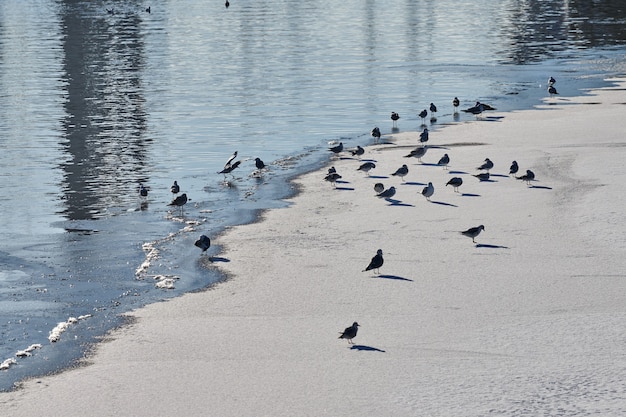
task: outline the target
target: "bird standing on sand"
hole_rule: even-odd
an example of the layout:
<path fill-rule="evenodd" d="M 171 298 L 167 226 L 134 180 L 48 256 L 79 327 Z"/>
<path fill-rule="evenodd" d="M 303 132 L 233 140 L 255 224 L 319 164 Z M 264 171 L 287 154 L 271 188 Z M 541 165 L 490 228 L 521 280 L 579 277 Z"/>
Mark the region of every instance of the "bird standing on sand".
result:
<path fill-rule="evenodd" d="M 427 151 L 427 147 L 425 146 L 421 146 L 412 150 L 409 154 L 404 156 L 405 157 L 416 157 L 421 163 L 421 158 L 425 155 Z"/>
<path fill-rule="evenodd" d="M 481 166 L 477 167 L 478 170 L 484 170 L 489 171 L 494 165 L 492 161 L 488 158 L 486 158 Z"/>
<path fill-rule="evenodd" d="M 330 147 L 329 150 L 335 154 L 337 155 L 343 151 L 343 144 L 341 141 L 338 145 Z"/>
<path fill-rule="evenodd" d="M 383 191 L 376 195 L 380 198 L 388 199 L 394 196 L 396 192 L 396 190 L 394 186 L 392 186 L 388 189 Z"/>
<path fill-rule="evenodd" d="M 339 337 L 339 339 L 347 339 L 349 344 L 353 344 L 352 340 L 357 334 L 359 325 L 356 321 L 351 325 L 353 326 L 348 327 L 343 331 Z"/>
<path fill-rule="evenodd" d="M 517 173 L 519 169 L 518 163 L 514 160 L 515 161 L 512 161 L 510 168 L 509 175 L 513 175 Z"/>
<path fill-rule="evenodd" d="M 183 206 L 187 203 L 188 199 L 186 193 L 184 193 L 174 199 L 169 205 L 170 206 L 175 206 L 180 207 L 182 214 L 183 208 Z"/>
<path fill-rule="evenodd" d="M 434 194 L 434 187 L 432 183 L 433 182 L 429 182 L 427 186 L 422 189 L 422 195 L 429 201 L 430 201 L 430 197 Z"/>
<path fill-rule="evenodd" d="M 375 168 L 376 167 L 375 163 L 369 161 L 360 165 L 358 169 L 357 168 L 358 171 L 362 171 L 366 173 L 369 177 L 369 172 L 370 170 Z"/>
<path fill-rule="evenodd" d="M 490 177 L 490 176 L 489 172 L 483 172 L 485 173 L 474 174 L 473 176 L 477 178 L 481 181 L 488 181 Z"/>
<path fill-rule="evenodd" d="M 447 153 L 440 158 L 437 164 L 437 165 L 442 166 L 446 169 L 450 161 L 450 159 Z"/>
<path fill-rule="evenodd" d="M 425 123 L 425 118 L 427 117 L 428 113 L 426 109 L 425 109 L 421 111 L 418 116 L 422 119 L 422 123 Z"/>
<path fill-rule="evenodd" d="M 404 177 L 408 174 L 409 170 L 406 164 L 404 164 L 399 168 L 396 171 L 390 175 L 395 176 L 399 176 L 402 180 L 404 183 Z"/>
<path fill-rule="evenodd" d="M 458 192 L 458 188 L 463 184 L 463 182 L 462 178 L 458 177 L 453 177 L 446 183 L 446 187 L 447 185 L 451 185 L 453 186 L 453 190 L 454 192 Z"/>
<path fill-rule="evenodd" d="M 266 166 L 264 162 L 258 157 L 256 157 L 255 160 L 255 165 L 258 170 L 261 170 L 265 168 Z"/>
<path fill-rule="evenodd" d="M 375 270 L 375 273 L 379 274 L 379 268 L 383 266 L 384 261 L 383 257 L 383 253 L 382 249 L 378 249 L 376 254 L 371 260 L 368 266 L 361 272 L 365 272 L 371 270 Z"/>
<path fill-rule="evenodd" d="M 330 182 L 336 189 L 336 181 L 342 178 L 343 177 L 336 172 L 329 172 L 326 176 L 324 180 Z"/>
<path fill-rule="evenodd" d="M 194 245 L 202 250 L 203 254 L 210 247 L 211 243 L 210 239 L 205 235 L 201 235 L 199 239 L 195 241 Z"/>
<path fill-rule="evenodd" d="M 458 108 L 460 104 L 460 99 L 459 101 L 458 97 L 454 97 L 453 101 L 452 102 L 454 110 L 454 113 L 456 113 L 458 112 Z"/>
<path fill-rule="evenodd" d="M 477 116 L 481 114 L 484 110 L 484 106 L 480 102 L 476 102 L 476 105 L 467 109 L 461 110 L 464 112 L 473 114 Z"/>
<path fill-rule="evenodd" d="M 553 85 L 551 85 L 548 87 L 548 91 L 550 95 L 550 96 L 557 95 L 558 95 L 558 93 L 556 89 Z"/>
<path fill-rule="evenodd" d="M 429 139 L 429 130 L 426 128 L 424 128 L 422 132 L 420 134 L 420 142 L 422 143 L 426 143 Z"/>
<path fill-rule="evenodd" d="M 357 156 L 360 160 L 360 157 L 364 154 L 365 150 L 361 146 L 357 145 L 357 148 L 350 151 L 352 155 L 353 156 Z"/>
<path fill-rule="evenodd" d="M 524 181 L 529 185 L 532 180 L 534 180 L 535 176 L 534 172 L 530 170 L 526 170 L 526 174 L 516 178 Z"/>
<path fill-rule="evenodd" d="M 379 143 L 378 142 L 381 137 L 381 133 L 378 127 L 374 127 L 371 132 L 371 136 L 375 139 L 375 143 Z M 392 115 L 392 120 L 393 118 L 393 113 Z"/>
<path fill-rule="evenodd" d="M 393 127 L 396 128 L 397 126 L 397 122 L 400 118 L 399 114 L 395 112 L 392 112 L 390 117 L 393 123 Z"/>
<path fill-rule="evenodd" d="M 479 226 L 470 228 L 470 229 L 461 232 L 459 232 L 465 236 L 470 237 L 471 237 L 474 244 L 475 242 L 476 244 L 475 239 L 485 228 L 483 224 Z"/>

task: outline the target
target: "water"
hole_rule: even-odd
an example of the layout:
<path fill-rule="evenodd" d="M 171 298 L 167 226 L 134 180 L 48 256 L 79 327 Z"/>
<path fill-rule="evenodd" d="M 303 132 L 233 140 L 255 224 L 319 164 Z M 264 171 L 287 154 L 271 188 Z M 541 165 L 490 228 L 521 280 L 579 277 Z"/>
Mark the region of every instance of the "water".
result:
<path fill-rule="evenodd" d="M 301 172 L 319 167 L 328 159 L 327 142 L 341 139 L 347 147 L 368 143 L 372 126 L 391 132 L 390 111 L 400 112 L 399 130 L 417 130 L 422 123 L 416 115 L 432 101 L 438 105 L 437 121 L 428 122 L 431 129 L 474 119 L 467 115 L 452 116 L 451 98 L 458 96 L 466 108 L 479 99 L 503 110 L 524 109 L 540 104 L 545 97 L 547 76 L 555 76 L 561 99 L 604 85 L 603 78 L 625 74 L 626 8 L 621 1 L 513 1 L 451 0 L 242 1 L 233 0 L 227 10 L 222 1 L 157 1 L 3 0 L 0 4 L 0 170 L 0 219 L 0 362 L 11 357 L 17 362 L 0 373 L 0 390 L 7 390 L 24 377 L 54 372 L 72 364 L 101 334 L 122 323 L 120 314 L 143 305 L 205 287 L 221 279 L 217 268 L 222 261 L 217 246 L 210 249 L 212 264 L 192 244 L 201 233 L 214 237 L 228 226 L 254 220 L 260 209 L 282 206 L 280 199 L 293 192 L 286 180 Z M 167 206 L 173 197 L 168 189 L 175 179 L 191 199 L 182 216 Z M 233 178 L 216 174 L 235 149 L 243 162 Z M 50 343 L 47 335 L 58 323 L 79 316 L 88 316 L 69 326 L 58 342 Z M 251 176 L 257 155 L 271 167 L 261 178 Z M 173 278 L 175 289 L 156 289 L 154 276 Z M 15 353 L 36 343 L 43 346 L 18 359 Z M 138 196 L 139 183 L 151 191 L 145 201 Z"/>

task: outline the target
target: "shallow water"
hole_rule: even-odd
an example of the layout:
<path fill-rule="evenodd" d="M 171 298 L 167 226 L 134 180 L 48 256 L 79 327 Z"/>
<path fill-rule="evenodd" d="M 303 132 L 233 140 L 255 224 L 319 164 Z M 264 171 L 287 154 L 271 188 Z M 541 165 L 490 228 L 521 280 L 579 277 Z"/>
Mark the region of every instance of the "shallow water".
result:
<path fill-rule="evenodd" d="M 7 0 L 0 3 L 0 185 L 4 199 L 0 200 L 0 361 L 14 357 L 17 363 L 0 373 L 0 390 L 10 389 L 20 378 L 59 370 L 80 356 L 88 344 L 121 321 L 120 314 L 142 305 L 201 288 L 221 279 L 216 267 L 231 260 L 219 258 L 219 248 L 210 248 L 211 262 L 192 244 L 201 232 L 213 237 L 227 226 L 254 220 L 258 210 L 281 206 L 280 198 L 292 192 L 286 180 L 301 172 L 319 167 L 328 160 L 327 142 L 340 140 L 349 147 L 370 142 L 370 129 L 378 125 L 385 134 L 391 131 L 390 111 L 400 112 L 399 130 L 417 130 L 422 123 L 417 114 L 432 102 L 440 107 L 435 120 L 426 120 L 430 129 L 474 119 L 463 113 L 453 116 L 451 98 L 458 96 L 464 109 L 480 99 L 504 111 L 534 107 L 547 97 L 546 79 L 555 76 L 561 100 L 602 85 L 605 77 L 625 74 L 626 10 L 619 1 L 560 1 L 502 1 L 497 9 L 484 0 L 400 1 L 233 1 L 227 10 L 220 1 L 155 2 L 148 4 L 143 2 Z M 191 199 L 181 215 L 167 205 L 173 197 L 168 188 L 176 179 Z M 57 343 L 48 342 L 48 334 L 59 322 L 83 315 L 92 315 L 70 326 Z M 216 173 L 235 149 L 243 162 L 231 178 Z M 154 276 L 171 277 L 176 289 L 156 289 Z M 261 177 L 252 176 L 257 155 L 270 167 Z M 15 352 L 37 343 L 44 345 L 25 358 L 15 358 Z M 138 194 L 140 182 L 150 190 L 145 201 Z M 156 249 L 151 258 L 141 245 Z M 152 262 L 138 273 L 146 259 Z"/>

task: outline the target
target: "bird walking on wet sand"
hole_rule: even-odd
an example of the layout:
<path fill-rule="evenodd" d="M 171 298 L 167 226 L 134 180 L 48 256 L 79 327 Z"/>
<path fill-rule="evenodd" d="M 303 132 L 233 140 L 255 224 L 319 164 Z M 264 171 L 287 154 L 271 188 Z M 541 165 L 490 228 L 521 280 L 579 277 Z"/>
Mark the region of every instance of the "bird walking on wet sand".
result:
<path fill-rule="evenodd" d="M 454 97 L 453 101 L 452 102 L 454 110 L 454 113 L 458 113 L 458 108 L 460 104 L 460 99 L 459 101 L 458 97 Z"/>
<path fill-rule="evenodd" d="M 397 128 L 397 122 L 400 118 L 399 114 L 396 112 L 391 112 L 391 116 L 390 117 L 392 121 L 393 127 L 396 128 Z"/>
<path fill-rule="evenodd" d="M 379 274 L 379 270 L 383 265 L 384 261 L 383 257 L 383 253 L 382 249 L 378 249 L 376 254 L 371 260 L 369 264 L 362 272 L 365 272 L 370 270 L 374 270 L 375 273 Z"/>
<path fill-rule="evenodd" d="M 530 184 L 530 182 L 535 179 L 535 175 L 533 171 L 529 170 L 526 170 L 526 174 L 515 178 L 525 181 L 529 186 Z"/>
<path fill-rule="evenodd" d="M 485 173 L 473 174 L 473 176 L 477 178 L 481 181 L 488 181 L 490 177 L 490 176 L 489 172 L 483 172 Z"/>
<path fill-rule="evenodd" d="M 357 168 L 357 171 L 362 171 L 366 173 L 369 177 L 369 171 L 372 169 L 376 168 L 376 166 L 374 162 L 368 161 L 369 162 L 365 162 L 358 167 L 360 168 Z"/>
<path fill-rule="evenodd" d="M 401 178 L 403 183 L 405 181 L 404 178 L 408 173 L 409 171 L 408 166 L 405 164 L 404 164 L 399 168 L 396 171 L 390 175 L 395 176 L 397 176 Z"/>
<path fill-rule="evenodd" d="M 489 171 L 494 165 L 492 161 L 488 158 L 486 158 L 483 163 L 483 164 L 476 168 L 476 169 L 480 170 L 484 170 Z"/>
<path fill-rule="evenodd" d="M 465 236 L 472 238 L 473 243 L 476 243 L 475 238 L 485 229 L 484 225 L 479 225 L 481 226 L 473 227 L 471 228 L 461 232 L 459 232 Z"/>
<path fill-rule="evenodd" d="M 437 164 L 437 165 L 442 166 L 443 166 L 444 169 L 447 169 L 447 167 L 450 161 L 450 159 L 447 153 L 440 158 Z"/>
<path fill-rule="evenodd" d="M 405 157 L 414 157 L 418 159 L 421 163 L 421 158 L 425 155 L 427 151 L 427 147 L 425 146 L 421 146 L 412 150 L 409 154 L 404 156 Z"/>
<path fill-rule="evenodd" d="M 432 119 L 433 118 L 435 118 L 435 115 L 437 111 L 437 108 L 434 103 L 431 102 L 430 105 L 429 109 L 430 109 Z"/>
<path fill-rule="evenodd" d="M 378 127 L 374 127 L 371 132 L 371 136 L 375 139 L 375 144 L 376 142 L 377 144 L 381 137 L 381 133 L 379 128 Z M 393 117 L 392 118 L 393 120 Z"/>
<path fill-rule="evenodd" d="M 188 199 L 186 193 L 184 193 L 174 199 L 169 205 L 170 206 L 175 206 L 180 208 L 182 214 L 183 210 L 183 206 L 187 203 Z"/>
<path fill-rule="evenodd" d="M 427 117 L 428 113 L 426 109 L 423 109 L 419 114 L 418 116 L 422 119 L 422 123 L 425 123 L 425 118 Z"/>
<path fill-rule="evenodd" d="M 512 161 L 509 172 L 509 175 L 513 175 L 517 173 L 519 169 L 518 163 L 514 160 L 515 161 Z"/>
<path fill-rule="evenodd" d="M 353 156 L 357 156 L 360 160 L 360 158 L 365 152 L 364 148 L 360 147 L 362 146 L 356 145 L 358 146 L 354 149 L 350 151 L 352 155 Z"/>
<path fill-rule="evenodd" d="M 429 139 L 429 130 L 426 128 L 424 128 L 422 132 L 420 134 L 420 143 L 426 143 Z"/>
<path fill-rule="evenodd" d="M 232 171 L 234 171 L 240 165 L 241 161 L 237 161 L 231 164 L 229 161 L 222 171 L 219 171 L 218 174 L 224 174 L 224 176 L 225 178 L 227 174 L 231 174 L 232 176 Z"/>
<path fill-rule="evenodd" d="M 342 152 L 344 148 L 342 142 L 338 143 L 340 144 L 331 147 L 328 149 L 336 155 Z"/>
<path fill-rule="evenodd" d="M 550 85 L 547 90 L 551 97 L 552 96 L 557 95 L 559 94 L 556 89 L 553 85 Z"/>
<path fill-rule="evenodd" d="M 383 191 L 376 195 L 377 197 L 387 199 L 392 198 L 396 193 L 396 188 L 393 186 L 390 187 L 390 188 Z"/>
<path fill-rule="evenodd" d="M 170 192 L 171 190 L 172 194 L 176 194 L 174 195 L 178 194 L 180 192 L 180 188 L 176 180 L 173 184 L 170 188 Z"/>
<path fill-rule="evenodd" d="M 336 181 L 342 178 L 343 177 L 336 172 L 329 172 L 325 177 L 325 181 L 326 181 L 330 182 L 336 189 Z"/>
<path fill-rule="evenodd" d="M 194 245 L 202 250 L 202 253 L 206 252 L 209 248 L 211 244 L 210 238 L 205 235 L 201 235 L 198 240 L 195 241 Z"/>
<path fill-rule="evenodd" d="M 446 183 L 446 187 L 448 185 L 452 185 L 453 187 L 453 191 L 455 192 L 459 192 L 458 189 L 463 183 L 463 179 L 460 177 L 453 177 Z"/>
<path fill-rule="evenodd" d="M 429 182 L 427 186 L 422 189 L 422 195 L 429 201 L 431 201 L 430 198 L 434 193 L 435 190 L 433 185 L 432 182 Z"/>
<path fill-rule="evenodd" d="M 353 344 L 352 339 L 356 337 L 358 330 L 359 325 L 357 322 L 353 322 L 352 326 L 348 327 L 342 332 L 340 332 L 339 340 L 340 339 L 347 339 L 349 344 Z"/>

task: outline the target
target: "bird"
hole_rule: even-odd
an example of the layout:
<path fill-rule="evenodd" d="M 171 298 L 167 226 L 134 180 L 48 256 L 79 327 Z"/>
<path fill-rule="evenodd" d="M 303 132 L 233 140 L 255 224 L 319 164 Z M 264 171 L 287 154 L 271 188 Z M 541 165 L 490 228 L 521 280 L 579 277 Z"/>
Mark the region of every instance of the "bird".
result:
<path fill-rule="evenodd" d="M 548 85 L 551 86 L 555 84 L 556 83 L 556 79 L 551 76 L 550 76 L 548 80 Z"/>
<path fill-rule="evenodd" d="M 518 163 L 514 160 L 515 161 L 512 161 L 510 168 L 509 175 L 513 175 L 517 173 L 519 169 Z"/>
<path fill-rule="evenodd" d="M 376 254 L 371 260 L 369 264 L 362 272 L 365 272 L 371 270 L 375 270 L 375 273 L 379 274 L 379 268 L 383 266 L 384 261 L 383 257 L 383 253 L 382 249 L 378 249 Z"/>
<path fill-rule="evenodd" d="M 205 235 L 201 235 L 198 240 L 195 241 L 194 245 L 202 250 L 203 254 L 210 247 L 211 243 L 210 239 Z"/>
<path fill-rule="evenodd" d="M 422 143 L 426 143 L 429 139 L 429 130 L 426 128 L 424 128 L 422 132 L 420 134 L 420 142 Z"/>
<path fill-rule="evenodd" d="M 335 154 L 338 154 L 342 152 L 343 150 L 343 144 L 341 141 L 338 145 L 330 147 L 329 150 Z"/>
<path fill-rule="evenodd" d="M 332 167 L 328 168 L 328 174 L 336 173 L 337 172 L 334 166 L 330 166 Z"/>
<path fill-rule="evenodd" d="M 477 178 L 481 181 L 488 181 L 490 177 L 490 176 L 489 172 L 483 172 L 485 173 L 481 173 L 473 175 L 473 176 Z"/>
<path fill-rule="evenodd" d="M 336 181 L 342 178 L 343 177 L 336 172 L 333 172 L 326 175 L 325 180 L 329 182 L 335 187 L 336 187 Z"/>
<path fill-rule="evenodd" d="M 255 165 L 258 170 L 261 170 L 265 168 L 266 166 L 264 162 L 258 157 L 256 157 L 255 160 Z"/>
<path fill-rule="evenodd" d="M 148 191 L 141 183 L 140 186 L 140 196 L 143 197 L 147 197 L 148 195 Z"/>
<path fill-rule="evenodd" d="M 421 118 L 423 123 L 424 123 L 426 116 L 427 118 L 428 113 L 426 109 L 425 109 L 421 111 L 418 116 Z"/>
<path fill-rule="evenodd" d="M 491 106 L 488 104 L 484 103 L 479 103 L 481 104 L 482 104 L 484 112 L 485 111 L 491 111 L 496 110 L 496 108 Z M 476 104 L 480 104 L 478 103 L 480 102 L 476 102 Z"/>
<path fill-rule="evenodd" d="M 374 189 L 376 193 L 380 193 L 384 191 L 384 185 L 381 183 L 375 183 L 374 185 Z"/>
<path fill-rule="evenodd" d="M 463 181 L 461 177 L 453 177 L 446 183 L 446 187 L 448 185 L 452 185 L 455 192 L 458 192 L 458 188 L 463 184 Z"/>
<path fill-rule="evenodd" d="M 238 153 L 238 151 L 235 151 L 229 158 L 225 164 L 224 167 L 225 169 L 228 166 L 230 166 L 233 160 L 237 157 Z"/>
<path fill-rule="evenodd" d="M 427 186 L 422 189 L 422 195 L 429 201 L 430 201 L 430 197 L 434 194 L 434 187 L 432 183 L 433 182 L 429 182 Z"/>
<path fill-rule="evenodd" d="M 550 95 L 550 96 L 557 95 L 558 95 L 558 93 L 556 89 L 553 85 L 551 85 L 548 87 L 548 91 Z"/>
<path fill-rule="evenodd" d="M 473 114 L 477 116 L 481 114 L 484 110 L 484 105 L 479 102 L 476 102 L 476 105 L 467 109 L 461 110 L 464 111 L 464 112 Z"/>
<path fill-rule="evenodd" d="M 437 108 L 435 104 L 431 102 L 429 107 L 431 114 L 431 120 L 434 119 L 436 119 L 436 115 L 435 115 L 437 111 Z"/>
<path fill-rule="evenodd" d="M 530 170 L 526 170 L 526 174 L 515 178 L 525 181 L 529 186 L 532 180 L 534 180 L 535 176 L 534 172 Z"/>
<path fill-rule="evenodd" d="M 450 159 L 447 153 L 440 158 L 437 164 L 437 165 L 445 167 L 444 168 L 444 169 L 448 169 L 447 168 L 448 163 L 449 165 Z"/>
<path fill-rule="evenodd" d="M 400 118 L 399 114 L 396 112 L 391 112 L 391 116 L 390 117 L 393 123 L 393 127 L 397 127 L 397 122 Z"/>
<path fill-rule="evenodd" d="M 376 167 L 375 163 L 368 161 L 369 162 L 365 162 L 359 166 L 358 171 L 364 171 L 369 177 L 369 172 L 370 170 L 375 168 Z"/>
<path fill-rule="evenodd" d="M 492 161 L 488 158 L 486 158 L 481 166 L 477 167 L 478 170 L 484 170 L 489 171 L 494 165 Z"/>
<path fill-rule="evenodd" d="M 240 165 L 241 161 L 237 161 L 231 164 L 229 161 L 222 171 L 218 172 L 218 174 L 224 174 L 225 177 L 226 175 L 227 174 L 232 173 L 233 169 L 234 170 Z"/>
<path fill-rule="evenodd" d="M 471 237 L 473 242 L 476 243 L 475 238 L 485 229 L 484 225 L 479 225 L 481 226 L 473 227 L 471 228 L 461 232 L 459 232 L 465 236 L 470 237 Z"/>
<path fill-rule="evenodd" d="M 225 2 L 225 6 L 227 9 L 230 5 L 229 1 L 227 0 Z"/>
<path fill-rule="evenodd" d="M 178 181 L 174 181 L 173 185 L 170 187 L 170 191 L 174 194 L 178 194 L 180 192 L 180 188 L 177 182 Z"/>
<path fill-rule="evenodd" d="M 361 146 L 357 145 L 357 148 L 353 150 L 350 151 L 352 155 L 352 156 L 356 156 L 360 158 L 360 156 L 364 154 L 365 150 Z"/>
<path fill-rule="evenodd" d="M 421 158 L 426 154 L 427 148 L 426 146 L 421 146 L 414 149 L 407 155 L 404 156 L 407 157 L 416 157 L 421 163 Z"/>
<path fill-rule="evenodd" d="M 454 110 L 454 113 L 456 113 L 458 112 L 458 108 L 460 104 L 458 97 L 454 97 L 453 101 L 452 102 Z"/>
<path fill-rule="evenodd" d="M 187 203 L 188 199 L 186 193 L 184 193 L 179 196 L 178 196 L 168 205 L 171 206 L 176 206 L 181 208 L 181 212 L 182 214 L 183 206 Z"/>
<path fill-rule="evenodd" d="M 391 175 L 395 176 L 399 176 L 402 180 L 404 183 L 404 178 L 408 173 L 409 172 L 408 168 L 406 164 L 404 164 L 393 173 Z"/>
<path fill-rule="evenodd" d="M 393 186 L 388 189 L 383 191 L 376 195 L 380 198 L 388 199 L 394 196 L 396 192 L 396 190 L 394 186 Z"/>
<path fill-rule="evenodd" d="M 359 325 L 356 321 L 351 325 L 353 326 L 348 327 L 342 332 L 340 332 L 339 340 L 340 339 L 347 339 L 349 344 L 353 344 L 352 340 L 357 334 Z"/>
<path fill-rule="evenodd" d="M 380 129 L 378 127 L 374 127 L 371 132 L 371 136 L 374 138 L 376 143 L 378 143 L 379 139 L 380 139 L 381 135 Z M 393 113 L 392 115 L 392 121 L 393 119 Z"/>

